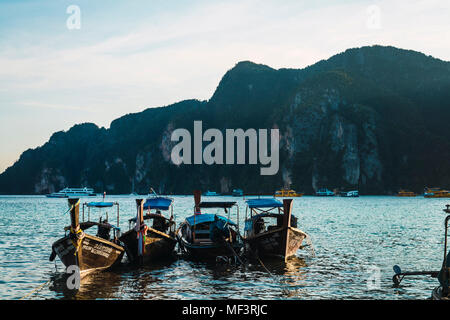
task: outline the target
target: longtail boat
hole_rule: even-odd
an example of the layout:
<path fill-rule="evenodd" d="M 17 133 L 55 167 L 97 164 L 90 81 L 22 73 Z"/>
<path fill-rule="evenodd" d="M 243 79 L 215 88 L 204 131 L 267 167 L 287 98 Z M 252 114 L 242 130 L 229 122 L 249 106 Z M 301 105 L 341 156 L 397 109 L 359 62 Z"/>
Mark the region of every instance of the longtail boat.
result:
<path fill-rule="evenodd" d="M 79 223 L 79 208 L 80 202 L 79 198 L 69 198 L 68 201 L 70 208 L 71 225 L 64 228 L 66 235 L 62 238 L 53 243 L 50 261 L 53 261 L 57 255 L 66 267 L 74 265 L 78 266 L 80 272 L 80 276 L 83 277 L 91 272 L 104 270 L 112 267 L 120 263 L 125 251 L 119 243 L 118 236 L 121 230 L 108 222 L 108 213 L 103 221 L 101 216 L 99 222 L 90 221 L 90 208 L 106 208 L 117 207 L 117 227 L 119 224 L 119 204 L 115 202 L 91 202 L 83 204 L 83 221 Z M 94 226 L 98 227 L 96 236 L 88 234 L 84 231 Z M 89 208 L 87 221 L 84 221 L 85 213 L 85 207 Z M 113 229 L 113 235 L 110 234 Z"/>
<path fill-rule="evenodd" d="M 184 254 L 193 259 L 204 260 L 215 259 L 219 256 L 237 256 L 244 245 L 238 228 L 239 218 L 239 209 L 235 201 L 223 202 L 201 202 L 201 192 L 197 190 L 194 193 L 195 206 L 193 215 L 185 219 L 178 229 L 177 233 L 177 237 L 180 248 Z M 227 217 L 221 215 L 209 213 L 202 213 L 201 209 L 217 209 L 217 208 L 225 210 Z M 230 218 L 231 208 L 236 208 L 238 223 L 233 222 Z"/>
<path fill-rule="evenodd" d="M 147 199 L 144 203 L 143 199 L 136 199 L 137 213 L 136 217 L 129 220 L 129 230 L 123 234 L 119 239 L 124 243 L 125 248 L 128 259 L 133 263 L 137 265 L 154 262 L 158 259 L 165 259 L 170 258 L 177 242 L 175 235 L 175 222 L 173 218 L 173 199 L 162 197 L 154 197 Z M 171 213 L 169 218 L 163 216 L 161 211 L 170 211 Z M 148 211 L 144 216 L 144 210 Z"/>
<path fill-rule="evenodd" d="M 307 234 L 297 228 L 297 218 L 292 215 L 292 199 L 283 199 L 283 203 L 275 199 L 251 199 L 247 200 L 247 207 L 245 220 L 244 239 L 246 253 L 258 257 L 279 257 L 285 260 L 296 254 Z M 247 218 L 248 211 L 250 211 L 249 217 Z"/>

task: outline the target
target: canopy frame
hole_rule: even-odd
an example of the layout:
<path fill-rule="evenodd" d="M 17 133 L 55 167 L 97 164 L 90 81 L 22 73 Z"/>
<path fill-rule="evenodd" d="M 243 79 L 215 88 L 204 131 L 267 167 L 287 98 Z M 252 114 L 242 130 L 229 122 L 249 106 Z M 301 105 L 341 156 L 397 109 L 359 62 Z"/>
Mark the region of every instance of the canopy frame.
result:
<path fill-rule="evenodd" d="M 195 242 L 196 227 L 197 225 L 195 221 L 197 215 L 196 211 L 202 208 L 220 208 L 224 209 L 224 210 L 227 215 L 227 224 L 229 223 L 228 221 L 232 221 L 230 218 L 231 214 L 231 210 L 234 206 L 236 209 L 236 218 L 237 216 L 236 225 L 236 226 L 239 231 L 239 207 L 235 201 L 230 201 L 226 202 L 201 202 L 196 205 L 194 205 L 194 219 L 192 229 L 192 235 Z M 197 214 L 201 215 L 201 213 Z"/>
<path fill-rule="evenodd" d="M 117 216 L 117 225 L 118 229 L 120 225 L 120 220 L 119 215 L 120 207 L 118 202 L 84 202 L 82 208 L 82 222 L 86 222 L 90 222 L 90 216 L 91 210 L 90 210 L 92 207 L 100 209 L 109 208 L 116 206 L 117 212 L 116 210 Z M 87 220 L 85 221 L 85 209 L 87 206 Z M 106 211 L 106 219 L 108 219 L 108 214 Z M 105 204 L 106 205 L 101 205 L 101 204 Z"/>

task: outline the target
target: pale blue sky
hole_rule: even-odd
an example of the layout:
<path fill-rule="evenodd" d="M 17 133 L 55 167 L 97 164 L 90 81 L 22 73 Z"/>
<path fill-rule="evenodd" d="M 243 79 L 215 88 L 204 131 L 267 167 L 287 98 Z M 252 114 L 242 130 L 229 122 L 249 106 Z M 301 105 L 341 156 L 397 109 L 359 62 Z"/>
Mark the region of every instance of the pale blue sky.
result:
<path fill-rule="evenodd" d="M 286 67 L 301 68 L 350 48 L 375 44 L 390 45 L 420 51 L 444 60 L 450 60 L 450 1 L 428 0 L 333 1 L 247 0 L 148 1 L 140 0 L 130 1 L 0 0 L 0 172 L 15 162 L 24 150 L 42 145 L 55 131 L 66 130 L 76 123 L 89 122 L 108 127 L 111 121 L 124 114 L 192 98 L 209 99 L 224 73 L 240 60 L 249 60 L 276 68 Z M 66 10 L 69 5 L 78 5 L 81 10 L 81 30 L 69 30 L 66 26 L 67 15 Z"/>

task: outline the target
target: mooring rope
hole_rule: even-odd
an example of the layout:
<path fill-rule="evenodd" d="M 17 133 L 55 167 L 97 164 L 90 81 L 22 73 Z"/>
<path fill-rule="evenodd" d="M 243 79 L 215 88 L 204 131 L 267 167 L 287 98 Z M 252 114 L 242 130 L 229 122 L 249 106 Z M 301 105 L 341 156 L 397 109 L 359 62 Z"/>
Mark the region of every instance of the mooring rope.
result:
<path fill-rule="evenodd" d="M 35 293 L 41 289 L 46 285 L 49 283 L 50 283 L 51 279 L 46 282 L 40 285 L 32 291 L 26 295 L 19 299 L 20 300 L 22 300 L 29 296 L 30 296 Z"/>
<path fill-rule="evenodd" d="M 272 273 L 269 271 L 269 270 L 264 264 L 261 260 L 257 254 L 256 257 L 261 265 L 262 265 L 266 272 L 267 272 L 273 277 Z"/>
<path fill-rule="evenodd" d="M 230 244 L 224 239 L 225 244 L 226 244 L 234 256 L 240 263 L 243 267 L 245 270 L 245 265 L 243 261 L 240 258 L 231 245 L 232 244 Z"/>
<path fill-rule="evenodd" d="M 32 291 L 21 298 L 18 300 L 22 300 L 28 297 L 42 289 L 44 286 L 50 283 L 51 279 L 40 285 L 36 288 L 32 290 Z M 80 204 L 80 200 L 82 199 L 79 199 L 76 203 L 70 206 L 68 210 L 63 213 L 63 215 L 66 214 L 72 210 L 75 206 Z M 55 262 L 55 267 L 56 265 L 56 260 Z M 79 231 L 83 232 L 80 230 L 79 230 Z"/>
<path fill-rule="evenodd" d="M 261 265 L 265 270 L 269 274 L 273 281 L 277 281 L 276 277 L 270 272 L 268 268 L 267 268 L 257 254 L 256 257 L 257 259 Z M 285 284 L 280 283 L 281 288 L 283 293 L 289 295 L 289 290 Z"/>

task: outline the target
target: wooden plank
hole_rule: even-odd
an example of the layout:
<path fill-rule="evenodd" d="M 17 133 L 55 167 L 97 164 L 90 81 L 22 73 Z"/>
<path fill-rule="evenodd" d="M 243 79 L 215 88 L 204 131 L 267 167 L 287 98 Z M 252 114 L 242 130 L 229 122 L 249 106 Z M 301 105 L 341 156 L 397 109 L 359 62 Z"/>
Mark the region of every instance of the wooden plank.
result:
<path fill-rule="evenodd" d="M 289 254 L 288 252 L 289 234 L 289 230 L 291 222 L 292 208 L 292 199 L 283 199 L 283 209 L 284 213 L 283 218 L 283 241 L 282 252 L 281 252 L 284 256 L 285 261 L 286 261 Z"/>

